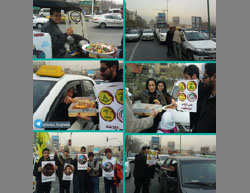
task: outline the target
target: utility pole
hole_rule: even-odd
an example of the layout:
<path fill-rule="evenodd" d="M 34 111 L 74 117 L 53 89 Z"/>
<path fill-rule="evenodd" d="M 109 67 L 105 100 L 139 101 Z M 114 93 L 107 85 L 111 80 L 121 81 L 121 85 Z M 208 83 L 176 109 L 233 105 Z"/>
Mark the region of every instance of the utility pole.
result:
<path fill-rule="evenodd" d="M 166 0 L 167 4 L 167 24 L 168 22 L 168 4 L 170 0 Z"/>
<path fill-rule="evenodd" d="M 209 4 L 209 0 L 207 0 L 207 4 L 208 14 L 208 29 L 209 35 L 209 39 L 211 39 L 211 31 L 210 18 L 210 13 Z"/>
<path fill-rule="evenodd" d="M 180 136 L 180 155 L 181 153 L 181 134 Z"/>

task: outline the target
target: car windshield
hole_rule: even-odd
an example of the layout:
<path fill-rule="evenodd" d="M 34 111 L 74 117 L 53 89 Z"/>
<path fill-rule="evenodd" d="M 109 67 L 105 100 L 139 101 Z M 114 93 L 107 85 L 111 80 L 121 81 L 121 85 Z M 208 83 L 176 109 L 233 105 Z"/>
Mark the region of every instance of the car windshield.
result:
<path fill-rule="evenodd" d="M 165 155 L 159 155 L 159 159 L 162 161 L 165 161 L 167 158 L 167 156 Z"/>
<path fill-rule="evenodd" d="M 174 86 L 173 90 L 171 94 L 173 98 L 177 101 L 178 97 L 177 94 L 178 96 L 178 86 Z"/>
<path fill-rule="evenodd" d="M 46 81 L 38 80 L 34 80 L 33 83 L 33 113 L 35 112 L 40 105 L 44 99 L 49 93 L 50 91 L 56 83 L 56 81 Z"/>
<path fill-rule="evenodd" d="M 161 30 L 160 28 L 160 33 L 168 33 L 166 32 L 170 30 L 163 28 L 162 28 Z"/>
<path fill-rule="evenodd" d="M 206 160 L 208 161 L 203 160 L 205 161 L 189 161 L 181 163 L 181 170 L 182 182 L 183 186 L 189 187 L 192 186 L 210 186 L 214 187 L 216 184 L 216 162 L 212 160 Z"/>
<path fill-rule="evenodd" d="M 134 153 L 130 153 L 129 152 L 128 157 L 135 157 L 136 154 Z"/>
<path fill-rule="evenodd" d="M 148 29 L 150 30 L 144 30 L 144 33 L 153 33 L 152 30 Z"/>
<path fill-rule="evenodd" d="M 209 38 L 202 33 L 197 31 L 194 31 L 190 32 L 184 32 L 186 37 L 188 41 L 195 41 L 204 40 L 208 40 Z"/>
<path fill-rule="evenodd" d="M 138 34 L 138 31 L 136 30 L 132 30 L 127 33 L 129 34 Z"/>

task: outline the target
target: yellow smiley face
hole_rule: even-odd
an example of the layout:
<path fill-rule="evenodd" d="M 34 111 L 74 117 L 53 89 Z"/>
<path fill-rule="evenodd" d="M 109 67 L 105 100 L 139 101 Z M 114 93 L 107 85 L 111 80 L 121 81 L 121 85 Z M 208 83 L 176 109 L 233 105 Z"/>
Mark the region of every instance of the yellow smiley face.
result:
<path fill-rule="evenodd" d="M 179 98 L 180 101 L 185 101 L 186 99 L 186 95 L 184 93 L 180 93 Z"/>
<path fill-rule="evenodd" d="M 123 104 L 123 89 L 118 89 L 116 92 L 116 96 L 115 94 L 116 99 L 119 104 Z"/>
<path fill-rule="evenodd" d="M 184 92 L 186 88 L 186 86 L 184 82 L 180 82 L 179 85 L 179 91 Z"/>
<path fill-rule="evenodd" d="M 100 91 L 98 95 L 98 98 L 101 103 L 105 105 L 108 105 L 112 103 L 113 101 L 113 97 L 111 93 L 107 91 Z"/>
<path fill-rule="evenodd" d="M 110 122 L 114 120 L 115 118 L 115 113 L 112 108 L 108 107 L 103 107 L 100 112 L 100 114 L 103 120 Z"/>
<path fill-rule="evenodd" d="M 196 90 L 197 87 L 196 82 L 192 81 L 189 81 L 187 84 L 187 89 L 190 91 L 192 91 Z"/>

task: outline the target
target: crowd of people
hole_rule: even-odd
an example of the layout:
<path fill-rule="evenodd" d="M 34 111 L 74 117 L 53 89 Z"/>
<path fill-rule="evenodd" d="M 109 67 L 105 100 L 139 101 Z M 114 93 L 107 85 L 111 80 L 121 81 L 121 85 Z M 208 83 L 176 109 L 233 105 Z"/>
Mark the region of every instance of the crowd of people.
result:
<path fill-rule="evenodd" d="M 132 97 L 132 102 L 129 97 L 126 90 L 125 94 L 126 132 L 141 132 L 154 133 L 156 132 L 173 133 L 177 132 L 177 129 L 173 119 L 171 113 L 167 111 L 164 111 L 160 113 L 154 111 L 151 116 L 147 117 L 144 116 L 136 117 L 135 116 L 132 109 L 132 103 L 137 100 L 141 100 L 141 103 L 166 105 L 177 106 L 177 104 L 173 97 L 168 94 L 166 89 L 166 85 L 164 81 L 160 81 L 156 82 L 156 80 L 150 77 L 146 82 L 146 89 Z M 200 78 L 199 68 L 195 65 L 190 65 L 186 67 L 183 72 L 183 75 L 186 80 L 198 80 L 198 92 L 197 111 L 194 113 L 190 113 L 190 127 L 193 132 L 202 133 L 216 133 L 216 63 L 205 63 L 205 69 L 202 80 Z"/>
<path fill-rule="evenodd" d="M 78 153 L 73 160 L 70 156 L 69 148 L 65 147 L 61 156 L 56 150 L 53 160 L 50 159 L 50 150 L 47 148 L 43 149 L 42 154 L 43 156 L 36 162 L 34 167 L 33 174 L 36 178 L 36 193 L 50 193 L 52 182 L 42 182 L 41 173 L 44 169 L 42 166 L 43 161 L 55 161 L 55 168 L 59 183 L 59 187 L 60 193 L 70 193 L 70 187 L 71 181 L 63 180 L 64 165 L 65 163 L 73 165 L 73 193 L 100 193 L 99 186 L 99 179 L 102 175 L 102 170 L 104 166 L 104 161 L 108 161 L 112 163 L 114 167 L 114 177 L 104 177 L 104 183 L 105 193 L 117 193 L 117 187 L 122 179 L 122 168 L 117 158 L 112 155 L 112 151 L 109 147 L 105 149 L 105 156 L 100 165 L 95 158 L 93 152 L 88 152 L 88 166 L 86 170 L 78 170 Z M 87 154 L 86 149 L 83 145 L 80 150 L 79 154 Z"/>

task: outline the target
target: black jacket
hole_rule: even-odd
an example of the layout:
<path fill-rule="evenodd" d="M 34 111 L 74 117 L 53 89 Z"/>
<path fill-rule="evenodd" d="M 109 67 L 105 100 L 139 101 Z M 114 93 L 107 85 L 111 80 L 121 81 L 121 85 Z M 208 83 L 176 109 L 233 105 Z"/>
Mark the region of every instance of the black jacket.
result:
<path fill-rule="evenodd" d="M 169 93 L 165 92 L 162 92 L 163 96 L 164 94 L 165 100 L 167 105 L 171 104 L 173 97 L 171 97 Z"/>
<path fill-rule="evenodd" d="M 73 161 L 72 158 L 68 157 L 67 159 L 64 159 L 63 156 L 59 156 L 59 158 L 56 154 L 55 157 L 55 162 L 58 167 L 57 174 L 58 177 L 61 181 L 63 177 L 64 165 L 66 163 L 73 165 Z"/>
<path fill-rule="evenodd" d="M 41 31 L 47 33 L 49 33 L 51 37 L 52 45 L 52 57 L 55 58 L 61 58 L 65 56 L 66 54 L 66 50 L 65 45 L 67 41 L 67 37 L 66 33 L 62 33 L 58 26 L 57 25 L 54 21 L 50 19 L 43 27 Z"/>
<path fill-rule="evenodd" d="M 135 158 L 134 170 L 133 175 L 136 178 L 149 178 L 149 168 L 147 164 L 146 163 L 146 156 L 142 155 L 142 153 L 140 153 L 136 155 Z"/>
<path fill-rule="evenodd" d="M 42 161 L 45 161 L 44 158 L 45 157 L 41 157 L 38 162 L 36 162 L 33 170 L 33 174 L 36 178 L 36 182 L 38 183 L 42 183 L 41 181 L 41 172 L 38 172 L 38 168 L 41 167 L 42 167 Z M 45 182 L 47 183 L 43 183 L 43 184 L 51 185 L 51 182 Z M 51 161 L 49 157 L 48 160 L 45 160 L 47 161 Z"/>
<path fill-rule="evenodd" d="M 197 127 L 194 132 L 199 133 L 216 133 L 216 96 L 210 98 L 211 93 L 209 93 L 206 97 L 202 104 L 200 115 L 200 116 Z"/>
<path fill-rule="evenodd" d="M 173 38 L 174 32 L 171 32 L 170 30 L 167 32 L 166 43 L 173 43 Z"/>
<path fill-rule="evenodd" d="M 79 160 L 75 159 L 73 161 L 74 169 L 75 167 L 74 173 L 74 177 L 72 178 L 79 177 L 86 177 L 88 175 L 87 170 L 78 170 L 78 164 L 77 166 L 78 161 Z"/>
<path fill-rule="evenodd" d="M 115 78 L 111 81 L 109 82 L 123 82 L 123 69 L 122 69 L 118 70 L 118 71 Z"/>
<path fill-rule="evenodd" d="M 150 95 L 148 90 L 145 90 L 140 93 L 133 96 L 133 101 L 140 100 L 141 100 L 141 103 L 145 103 L 149 104 L 150 102 L 149 103 L 150 97 Z M 160 91 L 156 90 L 156 99 L 161 102 L 159 103 L 164 106 L 165 104 L 166 106 L 166 103 L 164 95 Z"/>

